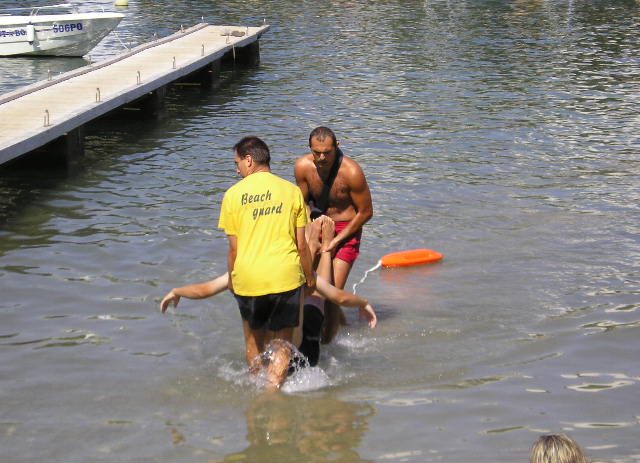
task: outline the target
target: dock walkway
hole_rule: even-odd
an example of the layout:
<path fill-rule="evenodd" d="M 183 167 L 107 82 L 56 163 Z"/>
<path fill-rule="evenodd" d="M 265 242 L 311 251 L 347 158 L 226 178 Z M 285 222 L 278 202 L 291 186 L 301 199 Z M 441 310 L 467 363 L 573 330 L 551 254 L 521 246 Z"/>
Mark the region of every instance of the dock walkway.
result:
<path fill-rule="evenodd" d="M 159 90 L 184 77 L 219 64 L 225 54 L 232 53 L 234 57 L 243 50 L 253 48 L 252 52 L 259 57 L 258 40 L 270 27 L 214 26 L 202 23 L 161 39 L 144 44 L 112 58 L 89 65 L 0 96 L 0 165 L 41 147 L 81 127 L 88 122 L 118 108 Z"/>

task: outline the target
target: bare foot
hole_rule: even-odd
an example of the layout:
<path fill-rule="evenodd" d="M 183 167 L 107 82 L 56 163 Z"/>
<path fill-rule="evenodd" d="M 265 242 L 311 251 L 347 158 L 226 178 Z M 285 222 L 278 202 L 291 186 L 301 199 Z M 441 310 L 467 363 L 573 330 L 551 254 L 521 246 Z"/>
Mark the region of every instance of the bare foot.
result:
<path fill-rule="evenodd" d="M 309 226 L 307 236 L 308 243 L 312 256 L 317 255 L 320 251 L 321 246 L 320 237 L 322 230 L 322 221 L 320 217 L 312 222 Z"/>
<path fill-rule="evenodd" d="M 322 229 L 322 251 L 326 251 L 331 242 L 335 236 L 335 224 L 333 220 L 327 216 L 323 216 Z"/>

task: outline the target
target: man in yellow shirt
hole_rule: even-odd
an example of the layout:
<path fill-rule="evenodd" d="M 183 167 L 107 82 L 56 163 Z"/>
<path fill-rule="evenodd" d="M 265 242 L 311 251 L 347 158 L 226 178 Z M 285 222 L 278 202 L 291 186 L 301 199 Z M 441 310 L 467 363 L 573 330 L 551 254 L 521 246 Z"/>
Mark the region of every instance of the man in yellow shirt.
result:
<path fill-rule="evenodd" d="M 229 288 L 235 295 L 243 321 L 247 362 L 251 365 L 253 360 L 262 353 L 266 344 L 273 339 L 279 338 L 291 342 L 294 328 L 299 325 L 304 286 L 315 289 L 315 277 L 310 254 L 305 237 L 305 227 L 307 220 L 306 206 L 300 189 L 295 185 L 271 173 L 269 147 L 258 137 L 245 137 L 234 146 L 236 170 L 244 178 L 226 191 L 222 204 L 219 225 L 227 234 L 229 241 L 228 264 Z"/>

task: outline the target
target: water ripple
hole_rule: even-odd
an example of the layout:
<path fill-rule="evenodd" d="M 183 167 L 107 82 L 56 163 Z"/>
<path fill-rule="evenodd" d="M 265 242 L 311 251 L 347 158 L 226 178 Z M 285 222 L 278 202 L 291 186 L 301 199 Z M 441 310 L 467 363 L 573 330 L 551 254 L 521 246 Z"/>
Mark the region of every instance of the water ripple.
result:
<path fill-rule="evenodd" d="M 640 377 L 629 377 L 628 375 L 621 373 L 614 373 L 606 374 L 594 372 L 585 372 L 572 375 L 565 374 L 561 377 L 568 379 L 597 378 L 610 378 L 614 381 L 606 382 L 598 381 L 600 382 L 584 382 L 580 384 L 570 385 L 566 386 L 567 389 L 579 392 L 597 392 L 635 385 L 640 381 Z"/>

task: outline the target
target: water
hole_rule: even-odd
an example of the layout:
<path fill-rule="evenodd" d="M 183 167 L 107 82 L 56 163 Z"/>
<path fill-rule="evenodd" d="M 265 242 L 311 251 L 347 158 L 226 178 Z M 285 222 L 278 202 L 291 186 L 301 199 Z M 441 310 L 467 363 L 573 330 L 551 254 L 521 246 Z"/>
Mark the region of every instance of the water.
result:
<path fill-rule="evenodd" d="M 117 38 L 110 36 L 92 55 L 105 57 L 122 49 L 121 43 L 142 42 L 200 21 L 257 25 L 265 19 L 273 28 L 262 38 L 262 66 L 235 76 L 214 93 L 186 89 L 170 93 L 167 116 L 158 121 L 130 119 L 102 122 L 88 132 L 86 158 L 71 172 L 37 168 L 2 171 L 0 182 L 0 446 L 4 462 L 168 461 L 394 461 L 503 462 L 526 461 L 531 444 L 543 432 L 568 432 L 595 461 L 640 462 L 639 280 L 640 68 L 640 8 L 635 1 L 570 1 L 281 2 L 131 1 Z M 384 253 L 425 246 L 447 255 L 441 264 L 397 270 L 375 270 L 357 287 L 378 309 L 380 324 L 372 333 L 350 312 L 350 326 L 323 352 L 319 365 L 275 397 L 256 390 L 244 372 L 241 328 L 234 300 L 227 294 L 205 301 L 182 301 L 175 313 L 160 315 L 156 304 L 171 287 L 208 278 L 225 271 L 226 239 L 216 226 L 223 191 L 236 181 L 230 148 L 243 134 L 260 134 L 272 148 L 275 172 L 292 180 L 293 159 L 304 152 L 309 131 L 319 123 L 334 127 L 345 151 L 362 163 L 374 196 L 375 217 L 366 228 L 362 252 L 348 283 L 350 288 Z M 6 60 L 2 60 L 0 92 L 36 81 L 48 68 L 61 72 L 84 64 L 84 60 Z"/>

